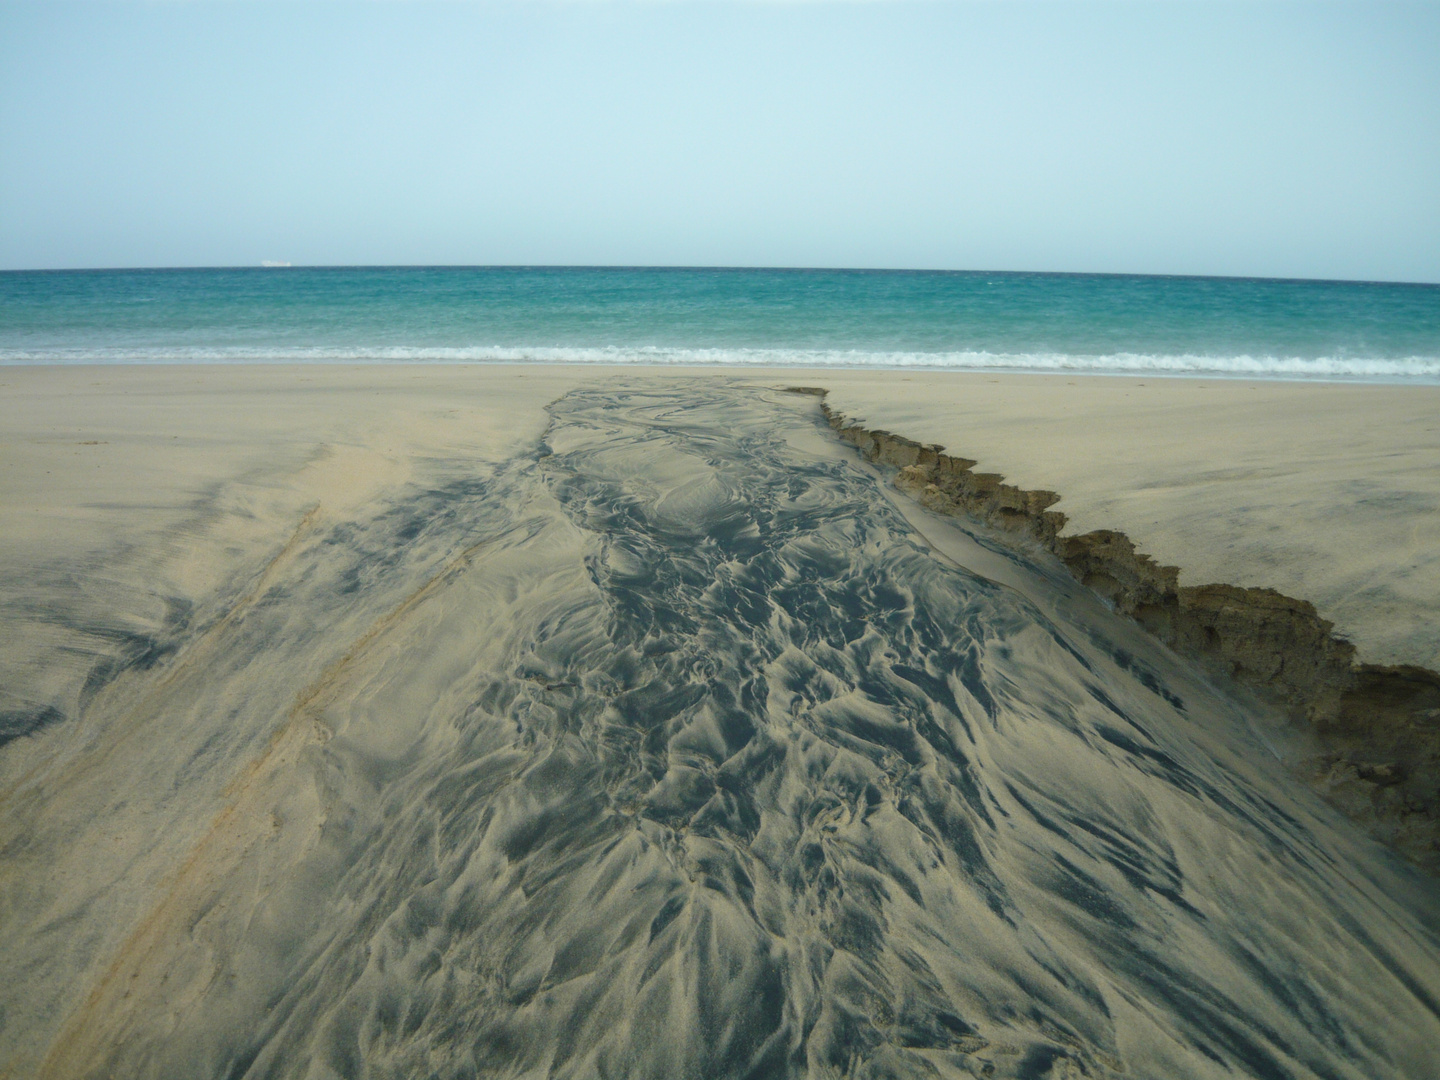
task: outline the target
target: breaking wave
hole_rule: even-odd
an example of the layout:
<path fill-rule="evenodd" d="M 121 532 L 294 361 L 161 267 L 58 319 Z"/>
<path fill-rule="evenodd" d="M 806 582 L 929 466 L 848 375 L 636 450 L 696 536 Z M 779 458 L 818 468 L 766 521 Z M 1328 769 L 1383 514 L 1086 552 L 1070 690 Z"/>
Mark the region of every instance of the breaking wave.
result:
<path fill-rule="evenodd" d="M 332 347 L 123 347 L 43 349 L 0 348 L 0 364 L 357 363 L 544 363 L 624 365 L 703 365 L 753 367 L 903 368 L 1104 374 L 1128 374 L 1286 379 L 1429 382 L 1440 380 L 1440 356 L 1413 356 L 1398 358 L 1116 353 L 1101 355 L 1028 353 L 825 350 L 785 348 L 724 348 L 508 346 L 445 347 L 430 346 Z"/>

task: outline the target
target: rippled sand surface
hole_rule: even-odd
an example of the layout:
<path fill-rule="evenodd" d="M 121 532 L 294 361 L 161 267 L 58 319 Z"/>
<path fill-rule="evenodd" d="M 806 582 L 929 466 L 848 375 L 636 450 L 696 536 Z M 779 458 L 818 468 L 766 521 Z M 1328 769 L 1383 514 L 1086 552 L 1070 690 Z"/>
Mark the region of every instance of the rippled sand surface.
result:
<path fill-rule="evenodd" d="M 1440 895 L 1286 776 L 1242 708 L 1049 567 L 889 500 L 880 477 L 832 439 L 811 398 L 714 380 L 652 381 L 574 389 L 554 403 L 544 439 L 504 460 L 442 463 L 363 516 L 302 520 L 290 541 L 223 613 L 176 621 L 165 646 L 95 693 L 84 739 L 8 772 L 0 828 L 8 870 L 0 887 L 0 1074 L 150 1077 L 1432 1077 L 1440 1074 Z"/>

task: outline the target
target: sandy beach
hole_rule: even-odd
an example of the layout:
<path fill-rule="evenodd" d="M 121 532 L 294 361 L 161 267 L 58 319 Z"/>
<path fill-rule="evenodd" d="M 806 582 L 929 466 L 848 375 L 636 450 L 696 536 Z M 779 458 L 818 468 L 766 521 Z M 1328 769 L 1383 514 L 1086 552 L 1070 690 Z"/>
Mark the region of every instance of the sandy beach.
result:
<path fill-rule="evenodd" d="M 1070 533 L 1118 529 L 1159 562 L 1178 567 L 1183 584 L 1215 582 L 1272 589 L 1309 601 L 1356 645 L 1360 659 L 1374 664 L 1413 664 L 1440 670 L 1440 388 L 1202 379 L 911 374 L 885 380 L 845 371 L 822 378 L 833 406 L 855 421 L 945 447 L 1020 487 L 1058 492 Z"/>
<path fill-rule="evenodd" d="M 0 1080 L 1438 1080 L 1440 1073 L 1440 143 L 1440 5 L 833 3 L 119 3 L 0 7 Z"/>
<path fill-rule="evenodd" d="M 1367 665 L 1440 667 L 1440 388 L 936 373 L 514 366 L 250 366 L 0 368 L 0 839 L 10 863 L 0 894 L 0 945 L 10 962 L 0 1076 L 279 1074 L 347 1075 L 347 1052 L 411 1074 L 437 1046 L 506 1059 L 521 1073 L 670 1075 L 725 1059 L 844 1071 L 842 1047 L 867 1046 L 868 1059 L 1018 1077 L 1070 1060 L 1079 1075 L 1431 1075 L 1440 1068 L 1440 916 L 1432 880 L 1375 840 L 1351 804 L 1390 787 L 1374 777 L 1327 805 L 1296 768 L 1316 746 L 1271 706 L 1174 652 L 1068 577 L 1058 561 L 974 523 L 929 513 L 834 435 L 808 385 L 848 421 L 945 448 L 1019 488 L 1056 492 L 1067 536 L 1116 529 L 1190 585 L 1268 588 L 1311 604 Z M 768 997 L 789 1002 L 780 1025 L 747 1018 Z M 1266 955 L 1246 952 L 1263 925 Z"/>
<path fill-rule="evenodd" d="M 5 393 L 4 567 L 36 565 L 46 553 L 72 558 L 114 543 L 134 543 L 130 529 L 166 531 L 218 484 L 263 486 L 273 498 L 317 501 L 338 513 L 411 476 L 421 460 L 463 454 L 499 459 L 544 428 L 544 405 L 576 385 L 606 379 L 727 377 L 762 386 L 793 382 L 825 386 L 832 406 L 857 423 L 943 446 L 1020 487 L 1056 491 L 1072 533 L 1118 528 L 1157 561 L 1176 566 L 1186 584 L 1216 582 L 1272 588 L 1309 601 L 1372 663 L 1440 666 L 1440 388 L 1224 380 L 838 371 L 743 372 L 680 368 L 523 367 L 327 367 L 14 368 L 0 373 Z"/>

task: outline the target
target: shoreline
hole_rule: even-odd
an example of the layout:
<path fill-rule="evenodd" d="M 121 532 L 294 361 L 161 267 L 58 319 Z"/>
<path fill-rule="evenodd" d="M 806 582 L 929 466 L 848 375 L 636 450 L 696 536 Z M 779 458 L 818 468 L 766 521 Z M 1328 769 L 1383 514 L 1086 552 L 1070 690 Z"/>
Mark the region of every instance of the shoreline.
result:
<path fill-rule="evenodd" d="M 519 355 L 446 357 L 431 355 L 409 357 L 338 354 L 317 358 L 265 354 L 253 358 L 236 354 L 196 360 L 196 349 L 184 348 L 171 357 L 152 355 L 100 360 L 88 355 L 74 358 L 9 358 L 0 348 L 0 371 L 49 369 L 206 368 L 467 368 L 525 368 L 659 372 L 732 372 L 738 375 L 793 371 L 835 372 L 843 375 L 969 377 L 1139 379 L 1361 388 L 1440 388 L 1440 373 L 1396 374 L 1291 373 L 1270 370 L 1068 367 L 954 365 L 860 362 L 829 362 L 787 353 L 787 359 L 717 360 L 710 356 L 691 360 L 665 360 L 648 357 L 621 361 L 608 354 L 591 359 L 556 356 L 529 358 Z M 1430 362 L 1429 357 L 1406 357 L 1406 361 Z M 672 351 L 718 352 L 727 350 L 689 350 L 678 347 Z M 605 352 L 576 347 L 575 351 Z"/>
<path fill-rule="evenodd" d="M 1108 528 L 1066 535 L 1067 514 L 1050 508 L 1062 500 L 1058 492 L 1009 485 L 1000 474 L 974 471 L 979 461 L 945 453 L 943 447 L 854 423 L 827 403 L 828 389 L 796 386 L 790 391 L 819 397 L 822 414 L 836 434 L 870 462 L 895 467 L 894 486 L 934 513 L 970 517 L 1001 533 L 1033 543 L 1058 558 L 1076 580 L 1176 652 L 1255 692 L 1312 732 L 1321 747 L 1321 757 L 1301 773 L 1327 800 L 1430 873 L 1440 876 L 1440 672 L 1419 665 L 1366 663 L 1356 659 L 1356 648 L 1308 601 L 1265 587 L 1240 587 L 1219 582 L 1181 586 L 1179 567 L 1161 564 L 1140 550 L 1125 532 Z"/>

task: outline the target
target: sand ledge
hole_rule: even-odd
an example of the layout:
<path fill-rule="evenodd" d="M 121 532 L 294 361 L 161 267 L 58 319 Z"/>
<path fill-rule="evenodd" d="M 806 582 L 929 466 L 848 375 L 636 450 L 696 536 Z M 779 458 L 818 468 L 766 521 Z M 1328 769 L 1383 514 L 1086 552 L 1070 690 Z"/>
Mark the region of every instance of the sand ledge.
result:
<path fill-rule="evenodd" d="M 793 391 L 817 396 L 829 425 L 868 460 L 897 468 L 894 485 L 934 512 L 975 517 L 1005 533 L 1034 542 L 1056 555 L 1077 579 L 1172 648 L 1257 693 L 1312 730 L 1322 751 L 1302 764 L 1300 773 L 1332 803 L 1421 867 L 1440 877 L 1440 673 L 1420 666 L 1356 663 L 1354 646 L 1308 602 L 1270 589 L 1215 583 L 1180 587 L 1178 567 L 1162 565 L 1138 549 L 1125 533 L 1106 529 L 1062 537 L 1068 516 L 1050 508 L 1061 499 L 1055 491 L 1023 489 L 1006 483 L 1000 474 L 974 472 L 977 462 L 884 430 L 864 428 L 828 405 L 824 387 L 791 387 Z"/>

